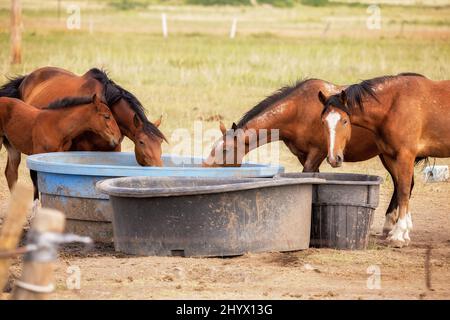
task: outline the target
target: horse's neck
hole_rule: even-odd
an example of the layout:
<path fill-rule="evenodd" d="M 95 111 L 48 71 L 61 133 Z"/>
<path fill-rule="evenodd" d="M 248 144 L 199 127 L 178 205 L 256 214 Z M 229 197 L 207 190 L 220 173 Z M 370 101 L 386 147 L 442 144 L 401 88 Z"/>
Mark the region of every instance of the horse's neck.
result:
<path fill-rule="evenodd" d="M 350 117 L 352 124 L 369 130 L 375 133 L 377 133 L 385 120 L 386 116 L 389 112 L 392 106 L 392 95 L 390 95 L 384 90 L 380 90 L 382 91 L 377 92 L 377 100 L 371 97 L 366 97 L 362 109 L 359 106 L 355 105 L 352 109 Z"/>
<path fill-rule="evenodd" d="M 134 117 L 135 113 L 132 109 L 130 105 L 123 99 L 119 99 L 115 104 L 111 106 L 111 110 L 118 125 L 120 130 L 123 134 L 129 138 L 134 141 L 134 134 L 136 130 L 136 127 L 134 123 Z"/>
<path fill-rule="evenodd" d="M 93 116 L 94 114 L 94 109 L 91 105 L 84 106 L 76 106 L 65 109 L 57 110 L 50 110 L 46 112 L 53 112 L 52 116 L 55 118 L 52 120 L 59 124 L 58 127 L 60 131 L 64 136 L 65 140 L 74 138 L 84 132 L 92 129 L 93 125 L 92 121 L 96 121 Z"/>
<path fill-rule="evenodd" d="M 266 110 L 249 121 L 243 126 L 245 132 L 249 132 L 253 131 L 257 134 L 264 132 L 261 130 L 267 130 L 268 135 L 269 135 L 267 143 L 275 141 L 282 140 L 286 138 L 287 132 L 286 128 L 290 120 L 294 120 L 295 112 L 293 103 L 283 101 L 277 103 L 270 107 Z"/>

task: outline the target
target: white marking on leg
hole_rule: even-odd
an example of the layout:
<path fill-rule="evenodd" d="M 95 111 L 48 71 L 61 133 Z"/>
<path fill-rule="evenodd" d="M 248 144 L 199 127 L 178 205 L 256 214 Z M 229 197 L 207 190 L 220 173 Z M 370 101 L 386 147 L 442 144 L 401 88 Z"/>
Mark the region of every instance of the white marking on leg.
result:
<path fill-rule="evenodd" d="M 404 232 L 403 236 L 406 245 L 410 245 L 409 244 L 411 240 L 409 235 L 409 231 L 408 229 Z"/>
<path fill-rule="evenodd" d="M 329 129 L 330 137 L 329 152 L 330 160 L 334 160 L 334 149 L 336 133 L 336 127 L 338 122 L 341 118 L 341 116 L 338 112 L 334 111 L 331 111 L 327 116 L 325 120 L 326 120 Z"/>
<path fill-rule="evenodd" d="M 406 217 L 402 218 L 400 218 L 397 222 L 393 230 L 392 229 L 392 234 L 389 239 L 389 241 L 398 241 L 403 242 L 405 241 L 404 236 L 406 230 L 407 232 L 407 226 Z"/>
<path fill-rule="evenodd" d="M 406 215 L 407 228 L 409 231 L 413 230 L 412 216 L 410 212 L 409 211 Z"/>

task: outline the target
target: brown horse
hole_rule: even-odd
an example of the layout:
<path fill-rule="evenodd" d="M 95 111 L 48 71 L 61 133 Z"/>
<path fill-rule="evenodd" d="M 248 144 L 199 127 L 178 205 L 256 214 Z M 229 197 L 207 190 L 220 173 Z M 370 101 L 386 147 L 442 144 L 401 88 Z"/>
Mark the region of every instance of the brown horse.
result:
<path fill-rule="evenodd" d="M 162 166 L 161 153 L 161 145 L 165 138 L 162 132 L 158 128 L 162 119 L 157 120 L 153 125 L 147 118 L 142 105 L 134 95 L 121 87 L 111 80 L 104 71 L 94 68 L 90 70 L 81 76 L 76 75 L 69 71 L 53 67 L 45 67 L 36 70 L 29 74 L 12 80 L 0 88 L 0 95 L 20 99 L 27 103 L 37 107 L 42 108 L 57 99 L 61 99 L 67 96 L 94 95 L 103 96 L 107 104 L 110 108 L 122 133 L 134 142 L 136 159 L 138 163 L 144 166 Z M 91 132 L 85 132 L 74 139 L 71 150 L 80 151 L 120 151 L 120 145 L 113 147 L 98 134 Z"/>
<path fill-rule="evenodd" d="M 28 155 L 40 153 L 66 151 L 70 149 L 73 139 L 88 130 L 100 135 L 113 149 L 120 143 L 121 135 L 119 128 L 109 108 L 95 95 L 91 97 L 76 97 L 59 100 L 42 109 L 36 108 L 17 99 L 0 97 L 0 148 L 4 143 L 8 153 L 8 160 L 5 173 L 10 190 L 16 182 L 18 177 L 18 169 L 21 159 L 21 153 Z M 35 196 L 37 199 L 37 189 L 35 184 Z"/>
<path fill-rule="evenodd" d="M 386 224 L 396 224 L 390 234 L 389 240 L 392 245 L 401 247 L 410 243 L 409 233 L 412 229 L 412 222 L 409 203 L 411 180 L 414 173 L 414 164 L 416 159 L 431 157 L 450 157 L 450 81 L 433 81 L 419 74 L 405 73 L 394 76 L 387 76 L 366 80 L 358 84 L 351 85 L 340 93 L 326 98 L 325 94 L 319 92 L 319 99 L 324 106 L 321 118 L 326 136 L 326 145 L 328 149 L 328 158 L 331 165 L 335 167 L 340 165 L 338 158 L 342 156 L 351 136 L 353 140 L 355 126 L 364 128 L 376 134 L 376 144 L 383 156 L 385 165 L 392 176 L 396 188 L 399 207 L 398 216 L 392 215 L 386 215 Z"/>
<path fill-rule="evenodd" d="M 261 145 L 260 141 L 251 141 L 255 136 L 248 133 L 256 133 L 257 137 L 260 130 L 279 129 L 279 134 L 277 138 L 285 143 L 290 150 L 298 159 L 303 166 L 303 172 L 318 172 L 321 164 L 327 155 L 326 136 L 322 129 L 321 114 L 323 107 L 316 95 L 321 91 L 331 95 L 339 92 L 346 87 L 337 85 L 318 79 L 308 79 L 289 87 L 284 87 L 268 97 L 246 113 L 237 125 L 233 124 L 232 129 L 228 131 L 222 123 L 220 128 L 224 136 L 216 142 L 203 166 L 240 166 L 242 159 L 247 153 Z M 354 133 L 346 147 L 345 154 L 345 160 L 349 162 L 365 161 L 379 155 L 374 134 L 365 128 L 353 127 Z M 394 187 L 394 193 L 386 213 L 390 215 L 397 209 L 397 201 L 396 190 Z M 245 141 L 245 152 L 238 152 L 238 140 Z M 269 134 L 265 143 L 274 141 Z M 381 154 L 380 159 L 385 163 Z M 391 230 L 386 228 L 385 233 Z"/>

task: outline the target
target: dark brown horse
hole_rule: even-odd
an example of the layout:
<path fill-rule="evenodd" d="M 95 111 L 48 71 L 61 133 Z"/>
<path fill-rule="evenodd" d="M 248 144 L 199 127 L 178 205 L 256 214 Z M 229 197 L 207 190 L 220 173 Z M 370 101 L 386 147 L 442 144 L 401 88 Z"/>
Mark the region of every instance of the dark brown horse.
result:
<path fill-rule="evenodd" d="M 351 85 L 340 93 L 326 98 L 326 94 L 319 93 L 319 99 L 323 104 L 322 118 L 330 164 L 335 167 L 339 165 L 338 157 L 344 155 L 344 150 L 355 133 L 353 128 L 360 127 L 369 130 L 376 135 L 375 142 L 383 157 L 385 166 L 393 177 L 394 185 L 397 189 L 397 199 L 399 206 L 398 215 L 386 215 L 387 223 L 395 223 L 389 239 L 392 245 L 400 247 L 409 244 L 412 227 L 411 213 L 409 206 L 410 188 L 414 171 L 414 164 L 417 159 L 429 157 L 450 157 L 450 81 L 433 81 L 419 74 L 405 73 L 394 76 L 385 76 L 364 81 L 358 84 Z"/>
<path fill-rule="evenodd" d="M 319 79 L 309 79 L 299 82 L 293 86 L 283 88 L 267 98 L 248 111 L 238 123 L 233 125 L 232 130 L 227 130 L 221 123 L 222 138 L 217 141 L 204 165 L 209 166 L 239 166 L 244 156 L 253 149 L 261 145 L 260 141 L 251 141 L 255 137 L 248 132 L 257 133 L 261 130 L 279 129 L 279 134 L 277 138 L 285 143 L 292 153 L 296 155 L 303 167 L 303 172 L 319 172 L 319 167 L 327 155 L 326 136 L 322 129 L 321 114 L 323 107 L 316 97 L 321 90 L 330 95 L 340 92 L 345 87 L 336 85 Z M 346 147 L 345 154 L 345 160 L 349 162 L 355 162 L 368 160 L 380 154 L 376 145 L 374 134 L 367 129 L 354 127 L 354 133 Z M 386 214 L 392 215 L 397 207 L 395 187 L 394 192 Z M 238 152 L 238 140 L 245 141 L 245 152 Z M 269 134 L 265 143 L 273 141 Z M 386 233 L 391 230 L 386 226 Z M 384 162 L 383 157 L 380 155 L 380 159 Z"/>
<path fill-rule="evenodd" d="M 91 97 L 81 97 L 67 98 L 56 101 L 45 108 L 39 109 L 14 98 L 0 97 L 0 148 L 4 144 L 8 153 L 8 160 L 5 173 L 10 190 L 16 182 L 18 177 L 18 169 L 21 159 L 21 152 L 27 155 L 50 152 L 66 151 L 70 149 L 73 139 L 87 131 L 93 132 L 101 137 L 113 148 L 119 144 L 121 137 L 119 128 L 109 108 L 95 95 Z M 37 189 L 35 184 L 35 198 L 37 198 Z"/>
<path fill-rule="evenodd" d="M 136 159 L 138 163 L 144 166 L 162 166 L 161 153 L 161 145 L 165 138 L 162 132 L 157 128 L 160 124 L 160 119 L 153 124 L 146 117 L 143 106 L 135 96 L 112 81 L 105 72 L 96 68 L 90 70 L 81 76 L 76 75 L 69 71 L 53 67 L 45 67 L 36 70 L 29 74 L 12 80 L 0 88 L 0 95 L 20 99 L 27 103 L 37 107 L 42 108 L 55 100 L 70 96 L 80 96 L 96 94 L 103 97 L 110 108 L 122 133 L 134 142 Z M 99 135 L 91 132 L 86 132 L 74 139 L 71 150 L 82 151 L 120 151 L 120 145 L 113 147 Z"/>

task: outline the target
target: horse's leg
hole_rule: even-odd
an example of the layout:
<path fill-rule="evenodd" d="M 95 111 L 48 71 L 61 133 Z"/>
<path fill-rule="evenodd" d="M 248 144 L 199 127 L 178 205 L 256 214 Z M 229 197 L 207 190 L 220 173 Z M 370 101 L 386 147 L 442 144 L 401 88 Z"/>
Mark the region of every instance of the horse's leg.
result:
<path fill-rule="evenodd" d="M 33 219 L 35 216 L 40 206 L 39 195 L 38 182 L 37 171 L 33 170 L 30 170 L 30 176 L 33 184 L 34 192 L 34 199 L 32 208 L 31 212 L 31 216 L 30 219 Z"/>
<path fill-rule="evenodd" d="M 21 153 L 8 144 L 4 144 L 7 150 L 8 155 L 7 164 L 5 170 L 5 174 L 7 181 L 10 192 L 11 191 L 18 179 L 18 168 L 20 164 L 21 160 Z"/>
<path fill-rule="evenodd" d="M 38 182 L 37 171 L 33 170 L 30 170 L 30 176 L 33 184 L 34 192 L 34 200 L 38 200 L 39 198 Z"/>
<path fill-rule="evenodd" d="M 410 241 L 409 232 L 412 228 L 411 215 L 409 211 L 409 200 L 411 193 L 412 178 L 414 171 L 414 155 L 407 153 L 400 153 L 395 160 L 389 157 L 384 157 L 387 164 L 394 169 L 397 188 L 397 196 L 399 208 L 398 211 L 398 220 L 393 229 L 389 240 L 392 245 L 397 247 L 401 247 L 409 244 Z"/>
<path fill-rule="evenodd" d="M 325 158 L 325 156 L 318 151 L 313 150 L 308 153 L 305 163 L 303 165 L 304 167 L 303 172 L 319 172 L 319 168 L 321 164 Z"/>
<path fill-rule="evenodd" d="M 397 213 L 398 206 L 397 197 L 397 188 L 396 184 L 392 170 L 387 164 L 382 154 L 379 155 L 379 156 L 382 163 L 391 176 L 393 183 L 394 190 L 388 207 L 386 212 L 385 219 L 385 223 L 383 227 L 383 235 L 387 237 L 392 230 L 394 226 L 397 221 Z M 414 173 L 411 181 L 410 198 L 414 187 Z M 410 218 L 410 215 L 407 217 Z M 411 225 L 412 227 L 412 222 Z"/>
<path fill-rule="evenodd" d="M 408 225 L 408 231 L 412 231 L 413 228 L 412 219 L 411 213 L 408 207 L 407 221 Z M 414 187 L 414 168 L 413 171 L 411 182 L 411 186 L 410 190 L 409 199 L 411 198 L 413 189 Z"/>
<path fill-rule="evenodd" d="M 391 232 L 397 220 L 397 215 L 396 217 L 398 204 L 397 199 L 397 191 L 396 180 L 392 171 L 392 167 L 389 167 L 382 154 L 380 154 L 379 157 L 382 163 L 385 168 L 389 173 L 392 179 L 394 188 L 392 196 L 388 207 L 385 216 L 385 223 L 383 227 L 383 234 L 384 236 L 388 236 L 389 232 Z"/>

